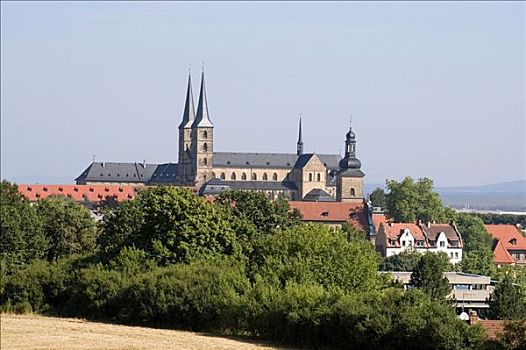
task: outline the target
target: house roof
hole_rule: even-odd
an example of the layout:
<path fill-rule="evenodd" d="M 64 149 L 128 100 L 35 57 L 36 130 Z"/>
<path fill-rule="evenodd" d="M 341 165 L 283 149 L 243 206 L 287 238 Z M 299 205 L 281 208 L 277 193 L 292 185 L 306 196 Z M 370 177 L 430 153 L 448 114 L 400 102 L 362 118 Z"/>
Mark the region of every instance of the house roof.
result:
<path fill-rule="evenodd" d="M 493 253 L 493 257 L 494 263 L 499 264 L 515 264 L 517 260 L 515 260 L 504 246 L 501 240 L 497 240 Z"/>
<path fill-rule="evenodd" d="M 78 202 L 99 202 L 103 200 L 108 196 L 113 197 L 118 201 L 122 201 L 135 198 L 136 194 L 142 187 L 132 186 L 108 185 L 53 185 L 31 184 L 18 184 L 18 191 L 30 201 L 36 201 L 52 195 L 63 195 L 72 199 Z"/>
<path fill-rule="evenodd" d="M 335 198 L 325 191 L 321 189 L 315 188 L 308 192 L 303 199 L 303 201 L 318 202 L 334 202 Z"/>
<path fill-rule="evenodd" d="M 383 227 L 387 239 L 386 241 L 387 247 L 400 247 L 399 237 L 407 230 L 411 233 L 415 240 L 426 241 L 425 236 L 419 225 L 411 223 L 381 223 L 379 227 Z"/>
<path fill-rule="evenodd" d="M 389 223 L 390 221 L 389 217 L 386 214 L 382 213 L 372 213 L 372 218 L 373 224 L 375 228 L 376 232 L 379 232 L 380 226 L 380 224 L 385 223 Z"/>
<path fill-rule="evenodd" d="M 336 202 L 320 202 L 290 201 L 289 204 L 291 208 L 295 208 L 299 210 L 303 217 L 303 221 L 325 223 L 342 223 L 346 222 L 351 223 L 355 227 L 366 232 L 368 231 L 368 223 L 366 210 L 366 206 L 362 203 Z"/>
<path fill-rule="evenodd" d="M 515 225 L 507 224 L 497 224 L 499 225 L 491 224 L 485 225 L 486 229 L 491 236 L 496 239 L 502 242 L 505 249 L 510 250 L 526 250 L 526 239 Z"/>
<path fill-rule="evenodd" d="M 421 224 L 422 229 L 430 240 L 434 240 L 435 241 L 442 232 L 445 234 L 448 241 L 455 241 L 460 240 L 459 234 L 456 231 L 454 227 L 448 224 L 431 224 L 427 225 Z"/>
<path fill-rule="evenodd" d="M 314 155 L 314 154 L 310 153 L 312 154 L 303 154 L 299 156 L 298 157 L 294 165 L 294 168 L 297 169 L 302 169 L 310 160 Z"/>
<path fill-rule="evenodd" d="M 85 182 L 109 182 L 132 183 L 148 183 L 160 164 L 135 163 L 99 162 L 94 162 L 74 180 Z"/>
<path fill-rule="evenodd" d="M 504 320 L 479 320 L 478 319 L 477 324 L 479 324 L 485 329 L 489 339 L 495 339 L 498 337 L 499 333 L 502 333 L 504 329 L 505 325 L 508 321 Z"/>
<path fill-rule="evenodd" d="M 202 195 L 215 195 L 225 190 L 244 190 L 275 191 L 289 191 L 297 189 L 295 183 L 286 181 L 282 182 L 272 181 L 226 181 L 216 178 L 214 178 L 204 183 L 199 192 Z"/>
<path fill-rule="evenodd" d="M 295 154 L 290 153 L 247 153 L 225 152 L 214 152 L 213 166 L 216 167 L 239 168 L 277 168 L 292 169 L 296 163 L 299 157 Z M 336 154 L 320 154 L 318 156 L 323 163 L 331 170 L 338 169 L 338 164 L 340 156 Z M 310 156 L 306 154 L 305 156 Z"/>

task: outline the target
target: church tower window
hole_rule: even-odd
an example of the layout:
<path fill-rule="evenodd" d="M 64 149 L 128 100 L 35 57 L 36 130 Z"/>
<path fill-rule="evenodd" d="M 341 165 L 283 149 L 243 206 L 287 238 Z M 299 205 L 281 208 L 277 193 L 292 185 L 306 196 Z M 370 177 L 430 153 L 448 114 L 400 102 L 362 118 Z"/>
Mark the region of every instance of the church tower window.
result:
<path fill-rule="evenodd" d="M 355 196 L 355 189 L 353 188 L 350 189 L 350 194 L 351 196 Z"/>
<path fill-rule="evenodd" d="M 203 165 L 207 165 L 208 163 L 207 158 L 203 158 Z"/>
<path fill-rule="evenodd" d="M 207 143 L 204 143 L 203 145 L 203 149 L 206 153 L 208 151 L 208 147 Z"/>
<path fill-rule="evenodd" d="M 320 182 L 321 180 L 321 175 L 319 172 L 317 175 L 317 181 Z"/>
<path fill-rule="evenodd" d="M 208 138 L 208 134 L 206 130 L 204 131 L 203 132 L 203 138 L 206 139 Z"/>
<path fill-rule="evenodd" d="M 307 178 L 309 178 L 309 182 L 312 182 L 313 181 L 313 177 L 312 173 L 309 173 L 309 177 Z"/>

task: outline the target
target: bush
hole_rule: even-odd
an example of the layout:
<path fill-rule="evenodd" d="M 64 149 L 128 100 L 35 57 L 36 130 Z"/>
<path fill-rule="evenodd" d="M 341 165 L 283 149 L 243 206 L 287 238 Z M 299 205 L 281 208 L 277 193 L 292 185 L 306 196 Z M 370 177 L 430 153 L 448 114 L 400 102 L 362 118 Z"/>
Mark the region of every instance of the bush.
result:
<path fill-rule="evenodd" d="M 371 244 L 364 240 L 348 240 L 340 229 L 335 230 L 323 225 L 301 225 L 275 234 L 261 237 L 254 245 L 254 251 L 250 259 L 250 275 L 253 280 L 258 276 L 267 283 L 284 288 L 288 283 L 307 284 L 319 284 L 325 287 L 335 286 L 347 291 L 355 291 L 372 290 L 380 287 L 380 279 L 377 273 L 377 264 L 378 258 Z"/>
<path fill-rule="evenodd" d="M 24 267 L 15 274 L 6 277 L 3 282 L 2 297 L 2 311 L 8 311 L 12 309 L 39 312 L 49 312 L 65 303 L 68 298 L 67 291 L 70 285 L 71 272 L 70 269 L 72 259 L 62 259 L 55 262 L 35 261 L 31 264 Z"/>
<path fill-rule="evenodd" d="M 245 299 L 250 287 L 242 264 L 228 258 L 205 261 L 196 261 L 186 265 L 180 264 L 159 268 L 141 276 L 131 283 L 123 294 L 121 302 L 123 306 L 119 313 L 119 319 L 123 321 L 176 327 L 198 331 L 210 330 L 221 331 L 227 331 L 243 328 L 241 312 L 245 303 Z"/>

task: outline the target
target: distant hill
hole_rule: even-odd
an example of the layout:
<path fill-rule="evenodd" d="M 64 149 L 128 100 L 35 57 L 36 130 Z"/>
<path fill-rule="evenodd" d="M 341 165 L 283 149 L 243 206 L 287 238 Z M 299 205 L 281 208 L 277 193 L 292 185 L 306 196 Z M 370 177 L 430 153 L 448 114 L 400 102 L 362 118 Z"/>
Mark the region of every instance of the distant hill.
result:
<path fill-rule="evenodd" d="M 471 209 L 499 211 L 526 211 L 526 180 L 517 180 L 519 181 L 506 182 L 480 186 L 444 187 L 434 188 L 440 195 L 444 204 L 447 206 L 460 209 L 468 207 Z M 365 184 L 365 192 L 368 194 L 377 187 L 383 188 L 384 184 Z"/>
<path fill-rule="evenodd" d="M 519 194 L 521 193 L 526 194 L 526 180 L 520 180 L 518 181 L 506 182 L 487 185 L 483 186 L 463 187 L 440 187 L 435 189 L 440 193 L 460 192 L 477 193 L 514 193 Z"/>

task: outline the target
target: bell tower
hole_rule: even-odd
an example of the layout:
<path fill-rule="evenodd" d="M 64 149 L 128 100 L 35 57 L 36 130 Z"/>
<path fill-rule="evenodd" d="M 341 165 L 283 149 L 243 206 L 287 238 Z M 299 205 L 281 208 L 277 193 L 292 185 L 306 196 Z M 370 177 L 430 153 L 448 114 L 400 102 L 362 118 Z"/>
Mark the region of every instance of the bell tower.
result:
<path fill-rule="evenodd" d="M 356 136 L 350 124 L 348 133 L 346 134 L 345 149 L 345 156 L 339 161 L 339 169 L 336 175 L 336 195 L 337 201 L 348 202 L 362 202 L 364 197 L 363 188 L 363 179 L 365 175 L 361 170 L 361 162 L 356 156 Z"/>
<path fill-rule="evenodd" d="M 213 165 L 213 160 L 214 128 L 209 116 L 206 93 L 204 75 L 204 70 L 201 77 L 201 82 L 199 98 L 196 116 L 191 126 L 191 133 L 192 145 L 191 149 L 192 157 L 192 161 L 194 172 L 194 185 L 199 186 L 213 178 L 213 173 L 212 169 Z"/>
<path fill-rule="evenodd" d="M 178 169 L 178 183 L 182 185 L 193 185 L 194 174 L 192 167 L 192 153 L 191 149 L 192 141 L 191 127 L 195 117 L 194 104 L 191 81 L 191 74 L 189 73 L 185 104 L 182 121 L 178 127 L 179 133 Z"/>

